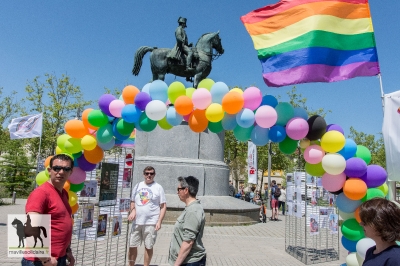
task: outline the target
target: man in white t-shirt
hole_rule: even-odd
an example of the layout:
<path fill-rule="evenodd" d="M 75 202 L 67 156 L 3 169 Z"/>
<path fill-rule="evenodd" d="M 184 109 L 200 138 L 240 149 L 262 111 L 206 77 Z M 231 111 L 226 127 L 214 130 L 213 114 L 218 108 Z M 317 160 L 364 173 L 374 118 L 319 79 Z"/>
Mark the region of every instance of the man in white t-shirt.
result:
<path fill-rule="evenodd" d="M 157 235 L 157 231 L 161 228 L 161 224 L 166 212 L 166 198 L 162 186 L 154 181 L 155 173 L 155 169 L 151 166 L 147 166 L 143 171 L 144 177 L 144 181 L 134 185 L 131 200 L 130 212 L 128 217 L 129 221 L 133 221 L 131 233 L 129 253 L 129 265 L 134 266 L 137 256 L 137 248 L 143 241 L 145 247 L 144 266 L 149 266 L 153 253 L 153 248 Z"/>

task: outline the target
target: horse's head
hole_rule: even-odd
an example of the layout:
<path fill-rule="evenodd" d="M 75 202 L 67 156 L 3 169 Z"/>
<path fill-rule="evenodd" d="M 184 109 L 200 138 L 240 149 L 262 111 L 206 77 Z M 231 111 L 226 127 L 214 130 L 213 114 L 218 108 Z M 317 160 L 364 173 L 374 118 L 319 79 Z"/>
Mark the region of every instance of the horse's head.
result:
<path fill-rule="evenodd" d="M 22 224 L 22 222 L 16 218 L 15 218 L 11 224 L 14 226 L 15 225 Z"/>
<path fill-rule="evenodd" d="M 212 46 L 219 54 L 223 54 L 224 52 L 224 48 L 223 50 L 221 39 L 219 35 L 219 30 L 218 32 L 211 34 L 213 35 L 211 39 Z"/>

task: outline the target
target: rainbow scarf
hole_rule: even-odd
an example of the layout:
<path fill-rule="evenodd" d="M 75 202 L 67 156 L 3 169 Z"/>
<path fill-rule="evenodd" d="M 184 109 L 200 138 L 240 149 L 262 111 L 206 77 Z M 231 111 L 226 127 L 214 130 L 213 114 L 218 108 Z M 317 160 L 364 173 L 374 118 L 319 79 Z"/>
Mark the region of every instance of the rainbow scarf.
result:
<path fill-rule="evenodd" d="M 241 17 L 241 19 L 252 39 L 262 65 L 262 70 L 264 81 L 268 86 L 277 87 L 294 84 L 313 82 L 332 82 L 349 79 L 359 76 L 374 76 L 380 72 L 371 17 L 367 0 L 282 0 L 276 4 L 267 6 L 253 11 Z"/>

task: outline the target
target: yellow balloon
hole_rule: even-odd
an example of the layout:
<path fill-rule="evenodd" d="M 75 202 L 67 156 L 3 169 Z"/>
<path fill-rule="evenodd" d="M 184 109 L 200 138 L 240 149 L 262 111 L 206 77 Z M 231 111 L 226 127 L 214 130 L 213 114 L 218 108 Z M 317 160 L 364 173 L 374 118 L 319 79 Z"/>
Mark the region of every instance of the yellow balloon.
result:
<path fill-rule="evenodd" d="M 68 191 L 69 201 L 69 205 L 71 206 L 75 206 L 73 205 L 77 204 L 78 198 L 75 192 L 71 191 Z"/>
<path fill-rule="evenodd" d="M 211 79 L 210 78 L 206 78 L 206 79 L 201 80 L 199 84 L 198 83 L 198 88 L 204 88 L 208 90 L 209 92 L 212 86 L 215 82 Z"/>
<path fill-rule="evenodd" d="M 232 88 L 234 89 L 230 90 L 230 92 L 237 92 L 241 94 L 243 94 L 243 90 L 242 90 L 239 88 Z"/>
<path fill-rule="evenodd" d="M 321 141 L 321 146 L 324 151 L 332 153 L 335 153 L 339 151 L 344 147 L 345 143 L 345 137 L 342 133 L 338 131 L 333 130 L 327 132 L 322 136 Z"/>
<path fill-rule="evenodd" d="M 310 146 L 310 140 L 306 138 L 305 138 L 301 140 L 300 141 L 299 146 L 303 149 L 308 148 L 306 147 Z"/>
<path fill-rule="evenodd" d="M 46 181 L 50 179 L 49 178 L 46 174 L 45 171 L 42 171 L 38 173 L 36 177 L 36 182 L 39 186 L 46 182 Z"/>
<path fill-rule="evenodd" d="M 97 145 L 97 143 L 96 138 L 91 135 L 85 135 L 81 140 L 81 145 L 84 150 L 93 150 Z"/>
<path fill-rule="evenodd" d="M 193 93 L 197 90 L 194 88 L 187 88 L 186 91 L 186 96 L 188 96 L 191 100 Z"/>
<path fill-rule="evenodd" d="M 384 195 L 385 197 L 388 193 L 388 186 L 385 182 L 384 184 L 378 187 L 376 187 L 384 193 Z"/>
<path fill-rule="evenodd" d="M 56 154 L 59 154 L 64 153 L 64 152 L 58 145 L 56 148 Z"/>
<path fill-rule="evenodd" d="M 224 116 L 224 111 L 221 104 L 216 103 L 212 103 L 206 110 L 205 115 L 207 119 L 211 122 L 218 122 L 222 120 Z"/>

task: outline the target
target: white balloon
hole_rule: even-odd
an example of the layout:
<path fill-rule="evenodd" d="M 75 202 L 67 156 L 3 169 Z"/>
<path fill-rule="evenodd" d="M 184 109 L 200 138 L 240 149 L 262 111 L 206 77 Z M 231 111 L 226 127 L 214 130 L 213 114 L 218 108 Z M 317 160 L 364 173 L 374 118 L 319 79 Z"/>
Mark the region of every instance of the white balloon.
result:
<path fill-rule="evenodd" d="M 322 162 L 322 168 L 328 173 L 333 175 L 337 175 L 341 173 L 345 170 L 346 166 L 346 162 L 345 158 L 341 155 L 336 153 L 328 153 L 323 157 Z"/>
<path fill-rule="evenodd" d="M 373 246 L 377 245 L 376 244 L 374 240 L 370 238 L 363 238 L 358 241 L 356 245 L 357 254 L 358 254 L 364 261 L 367 250 Z"/>
<path fill-rule="evenodd" d="M 346 220 L 355 218 L 354 213 L 355 212 L 349 213 L 343 212 L 339 210 L 339 215 L 344 221 Z"/>
<path fill-rule="evenodd" d="M 152 119 L 150 120 L 158 121 L 164 118 L 166 114 L 167 110 L 165 103 L 159 100 L 152 100 L 152 101 L 148 103 L 145 109 L 145 112 L 148 118 Z"/>
<path fill-rule="evenodd" d="M 359 266 L 359 264 L 357 258 L 357 253 L 355 252 L 351 253 L 346 257 L 346 262 L 347 266 Z"/>

